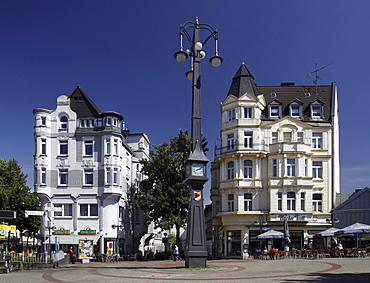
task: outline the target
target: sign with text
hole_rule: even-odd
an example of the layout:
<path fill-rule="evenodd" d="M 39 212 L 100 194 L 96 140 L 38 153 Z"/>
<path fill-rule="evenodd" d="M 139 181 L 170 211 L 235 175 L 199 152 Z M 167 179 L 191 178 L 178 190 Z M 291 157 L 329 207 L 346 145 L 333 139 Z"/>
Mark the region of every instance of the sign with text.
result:
<path fill-rule="evenodd" d="M 31 215 L 36 216 L 43 216 L 44 212 L 45 211 L 35 211 L 25 210 L 25 216 L 27 217 Z"/>

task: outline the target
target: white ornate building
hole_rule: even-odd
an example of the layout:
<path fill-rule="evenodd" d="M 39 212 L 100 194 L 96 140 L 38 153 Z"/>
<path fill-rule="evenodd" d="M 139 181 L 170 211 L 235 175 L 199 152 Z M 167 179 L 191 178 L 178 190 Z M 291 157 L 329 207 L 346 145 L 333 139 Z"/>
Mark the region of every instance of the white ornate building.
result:
<path fill-rule="evenodd" d="M 42 208 L 45 212 L 42 223 L 41 232 L 46 238 L 51 231 L 51 243 L 54 243 L 56 236 L 62 248 L 73 245 L 77 253 L 77 246 L 81 240 L 89 240 L 94 246 L 94 252 L 106 253 L 118 251 L 122 254 L 136 252 L 139 245 L 140 238 L 145 234 L 146 229 L 141 212 L 134 209 L 135 205 L 134 196 L 140 180 L 140 159 L 148 158 L 149 152 L 149 138 L 144 134 L 132 134 L 125 128 L 122 115 L 115 112 L 101 112 L 79 86 L 68 96 L 62 95 L 57 98 L 56 110 L 38 109 L 33 110 L 35 122 L 34 130 L 35 148 L 34 162 L 35 170 L 35 194 L 40 198 Z"/>
<path fill-rule="evenodd" d="M 222 124 L 221 133 L 221 143 L 216 148 L 211 170 L 212 179 L 211 190 L 213 231 L 212 237 L 214 257 L 245 257 L 247 249 L 252 249 L 259 245 L 256 236 L 265 228 L 283 231 L 284 217 L 288 217 L 291 240 L 290 248 L 302 248 L 313 235 L 328 228 L 326 221 L 334 205 L 336 194 L 340 192 L 339 159 L 339 135 L 337 89 L 336 84 L 329 85 L 297 86 L 292 83 L 284 83 L 279 86 L 256 86 L 254 79 L 243 63 L 235 75 L 226 99 L 221 103 Z M 282 245 L 281 239 L 268 242 L 281 249 Z"/>

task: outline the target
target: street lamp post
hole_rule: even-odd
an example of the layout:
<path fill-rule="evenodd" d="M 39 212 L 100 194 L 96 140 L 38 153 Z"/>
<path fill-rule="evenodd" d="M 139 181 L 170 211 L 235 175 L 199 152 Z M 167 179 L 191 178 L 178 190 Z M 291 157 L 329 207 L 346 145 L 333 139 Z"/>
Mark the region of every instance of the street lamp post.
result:
<path fill-rule="evenodd" d="M 201 107 L 200 90 L 201 84 L 200 67 L 201 59 L 206 58 L 206 53 L 202 49 L 211 37 L 215 40 L 215 52 L 213 57 L 209 61 L 214 67 L 218 67 L 222 63 L 223 59 L 218 56 L 218 32 L 209 25 L 205 24 L 200 24 L 197 17 L 194 22 L 187 22 L 180 26 L 180 50 L 174 54 L 178 62 L 184 62 L 189 56 L 191 61 L 190 70 L 185 74 L 188 79 L 192 81 L 192 111 L 191 126 L 192 148 L 186 164 L 187 172 L 187 177 L 186 181 L 190 190 L 190 197 L 188 214 L 187 245 L 185 252 L 185 265 L 187 268 L 206 267 L 206 262 L 207 254 L 205 242 L 205 229 L 202 192 L 204 183 L 208 180 L 206 173 L 206 165 L 209 161 L 203 152 L 201 144 L 202 139 L 201 126 Z M 189 40 L 190 49 L 183 51 L 183 35 Z M 208 37 L 201 43 L 200 30 L 208 31 Z M 193 30 L 192 38 L 188 32 L 188 29 Z"/>
<path fill-rule="evenodd" d="M 54 226 L 48 225 L 50 226 L 44 228 L 48 229 L 48 233 L 49 237 L 48 241 L 49 241 L 48 245 L 48 249 L 49 259 L 51 259 L 51 230 L 55 230 L 57 228 Z"/>
<path fill-rule="evenodd" d="M 117 229 L 116 241 L 115 250 L 115 251 L 118 255 L 119 247 L 118 240 L 119 236 L 118 238 L 119 234 L 119 229 L 123 229 L 125 227 L 122 225 L 117 225 L 113 224 L 111 227 L 113 228 L 111 229 Z M 117 256 L 116 258 L 118 258 Z"/>
<path fill-rule="evenodd" d="M 254 225 L 259 225 L 259 234 L 263 233 L 262 232 L 262 227 L 267 225 L 267 221 L 264 220 L 264 216 L 260 215 L 259 217 L 259 221 L 254 221 Z M 260 249 L 262 249 L 261 240 L 260 242 Z"/>
<path fill-rule="evenodd" d="M 168 239 L 169 241 L 167 232 L 164 232 L 162 236 L 162 241 L 164 245 L 165 249 L 165 253 L 167 250 Z"/>

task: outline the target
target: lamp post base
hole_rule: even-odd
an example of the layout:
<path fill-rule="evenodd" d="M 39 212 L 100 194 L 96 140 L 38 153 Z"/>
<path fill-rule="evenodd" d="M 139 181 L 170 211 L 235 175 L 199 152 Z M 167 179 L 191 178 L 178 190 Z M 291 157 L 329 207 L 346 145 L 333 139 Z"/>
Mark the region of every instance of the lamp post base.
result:
<path fill-rule="evenodd" d="M 197 268 L 206 267 L 207 257 L 207 251 L 186 251 L 185 254 L 185 267 L 188 268 Z"/>

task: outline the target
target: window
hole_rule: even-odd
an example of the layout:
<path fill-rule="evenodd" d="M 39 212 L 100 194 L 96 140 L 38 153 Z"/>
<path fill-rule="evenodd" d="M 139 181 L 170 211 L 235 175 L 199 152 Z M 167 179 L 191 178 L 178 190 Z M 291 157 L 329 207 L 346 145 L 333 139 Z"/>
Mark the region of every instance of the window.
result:
<path fill-rule="evenodd" d="M 96 204 L 80 204 L 80 216 L 98 216 L 98 205 Z"/>
<path fill-rule="evenodd" d="M 322 161 L 313 161 L 312 166 L 312 174 L 313 178 L 322 179 L 322 172 L 323 170 L 322 165 Z"/>
<path fill-rule="evenodd" d="M 93 169 L 85 169 L 85 172 L 84 185 L 93 185 Z"/>
<path fill-rule="evenodd" d="M 228 111 L 228 120 L 230 121 L 235 120 L 235 116 L 236 118 L 235 113 L 235 109 Z"/>
<path fill-rule="evenodd" d="M 46 139 L 41 139 L 41 154 L 46 155 Z"/>
<path fill-rule="evenodd" d="M 253 132 L 244 132 L 244 147 L 247 148 L 253 148 Z"/>
<path fill-rule="evenodd" d="M 63 210 L 61 211 L 54 211 L 54 215 L 55 217 L 59 217 L 68 216 L 68 217 L 72 216 L 72 204 L 54 204 L 55 209 L 56 208 L 60 208 Z"/>
<path fill-rule="evenodd" d="M 288 158 L 287 161 L 287 174 L 285 175 L 292 177 L 296 176 L 295 175 L 295 159 L 293 158 Z"/>
<path fill-rule="evenodd" d="M 46 168 L 41 168 L 41 178 L 40 183 L 42 184 L 46 184 Z"/>
<path fill-rule="evenodd" d="M 294 192 L 288 192 L 287 195 L 287 210 L 291 210 L 295 211 L 296 209 L 296 193 Z"/>
<path fill-rule="evenodd" d="M 306 178 L 308 175 L 308 160 L 306 157 L 305 162 L 305 166 L 304 164 L 305 167 L 304 168 Z"/>
<path fill-rule="evenodd" d="M 46 117 L 41 117 L 41 124 L 42 126 L 46 126 Z"/>
<path fill-rule="evenodd" d="M 280 116 L 280 106 L 278 105 L 271 105 L 270 108 L 270 117 L 273 118 L 279 118 Z"/>
<path fill-rule="evenodd" d="M 292 133 L 290 132 L 285 132 L 284 131 L 283 136 L 284 143 L 291 143 L 292 139 Z"/>
<path fill-rule="evenodd" d="M 252 178 L 252 171 L 253 169 L 252 164 L 252 160 L 245 160 L 244 163 L 244 178 Z"/>
<path fill-rule="evenodd" d="M 114 155 L 118 155 L 118 139 L 114 139 L 113 142 L 113 153 Z"/>
<path fill-rule="evenodd" d="M 228 212 L 230 212 L 234 211 L 234 194 L 228 194 Z"/>
<path fill-rule="evenodd" d="M 297 142 L 302 143 L 303 143 L 303 132 L 298 132 L 297 135 Z"/>
<path fill-rule="evenodd" d="M 277 132 L 273 132 L 272 135 L 272 141 L 271 139 L 272 144 L 274 144 L 278 142 L 278 133 Z"/>
<path fill-rule="evenodd" d="M 278 210 L 280 210 L 281 212 L 282 208 L 282 193 L 280 192 L 277 193 L 278 201 Z"/>
<path fill-rule="evenodd" d="M 116 168 L 114 168 L 113 173 L 113 182 L 114 184 L 118 184 L 118 169 Z"/>
<path fill-rule="evenodd" d="M 68 141 L 59 141 L 59 154 L 62 155 L 68 155 Z"/>
<path fill-rule="evenodd" d="M 291 109 L 290 107 L 291 112 L 291 116 L 294 117 L 300 117 L 300 106 L 298 105 L 291 105 Z"/>
<path fill-rule="evenodd" d="M 322 116 L 322 109 L 321 105 L 313 105 L 311 106 L 312 114 L 312 118 L 321 118 Z"/>
<path fill-rule="evenodd" d="M 322 147 L 322 133 L 314 133 L 316 132 L 312 133 L 312 148 L 316 148 L 321 149 Z"/>
<path fill-rule="evenodd" d="M 244 110 L 244 118 L 249 118 L 247 119 L 253 118 L 252 115 L 252 108 L 248 107 L 245 107 Z"/>
<path fill-rule="evenodd" d="M 301 210 L 304 211 L 305 211 L 305 194 L 303 191 L 301 194 Z"/>
<path fill-rule="evenodd" d="M 59 172 L 59 185 L 68 185 L 68 170 L 66 169 L 60 169 Z"/>
<path fill-rule="evenodd" d="M 228 135 L 227 136 L 227 149 L 229 150 L 233 150 L 234 148 L 234 134 L 230 134 Z"/>
<path fill-rule="evenodd" d="M 244 211 L 251 211 L 253 210 L 252 205 L 252 200 L 253 198 L 251 193 L 245 193 L 244 196 Z"/>
<path fill-rule="evenodd" d="M 86 140 L 85 143 L 85 156 L 92 156 L 93 154 L 93 141 L 91 140 Z"/>
<path fill-rule="evenodd" d="M 277 163 L 277 159 L 273 159 L 272 162 L 272 175 L 273 177 L 277 177 L 278 173 L 277 175 L 278 170 Z"/>
<path fill-rule="evenodd" d="M 65 130 L 69 129 L 68 128 L 68 118 L 66 116 L 62 116 L 60 119 L 60 129 Z"/>
<path fill-rule="evenodd" d="M 106 184 L 109 184 L 107 185 L 111 184 L 111 168 L 106 168 Z"/>
<path fill-rule="evenodd" d="M 107 117 L 106 120 L 106 125 L 112 125 L 112 118 L 111 117 Z"/>
<path fill-rule="evenodd" d="M 228 180 L 234 179 L 234 163 L 235 162 L 232 161 L 228 162 L 227 167 L 227 174 Z"/>
<path fill-rule="evenodd" d="M 217 215 L 220 211 L 220 201 L 216 201 L 215 204 L 215 212 Z"/>
<path fill-rule="evenodd" d="M 322 194 L 313 194 L 312 197 L 312 210 L 315 212 L 322 212 Z"/>
<path fill-rule="evenodd" d="M 110 139 L 106 139 L 106 154 L 111 154 L 111 144 Z"/>

